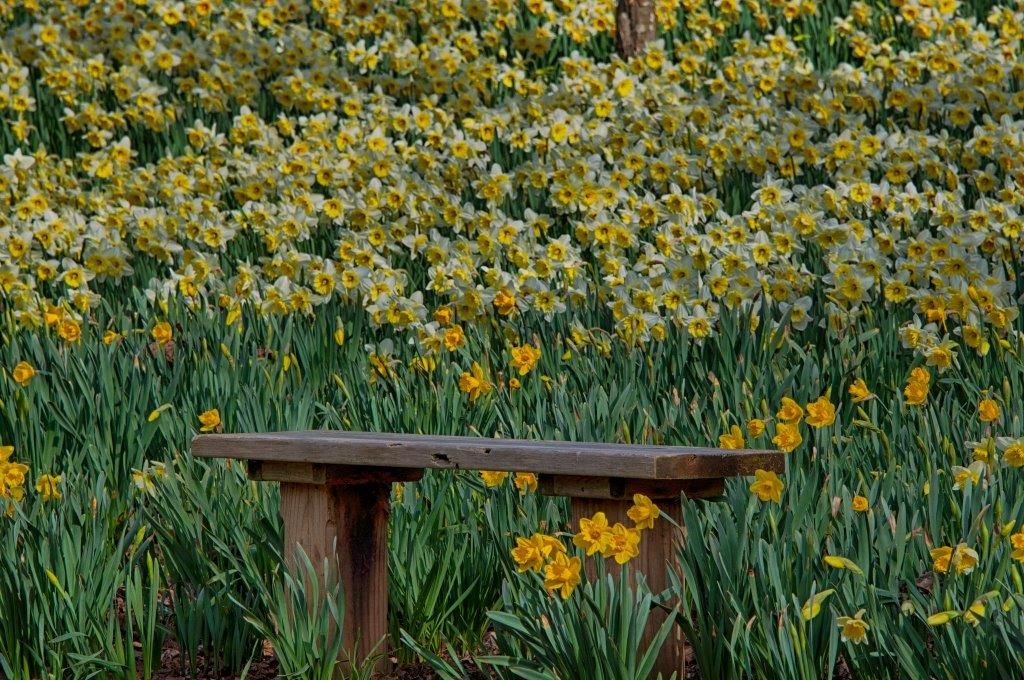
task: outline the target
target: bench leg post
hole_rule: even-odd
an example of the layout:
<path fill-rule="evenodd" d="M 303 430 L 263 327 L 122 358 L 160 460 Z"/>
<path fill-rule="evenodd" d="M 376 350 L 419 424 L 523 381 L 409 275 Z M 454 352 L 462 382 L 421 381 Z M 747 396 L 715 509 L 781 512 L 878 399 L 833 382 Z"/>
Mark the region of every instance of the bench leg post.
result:
<path fill-rule="evenodd" d="M 639 555 L 629 562 L 630 571 L 643 573 L 651 591 L 657 593 L 667 588 L 669 584 L 667 569 L 678 564 L 678 548 L 682 539 L 679 531 L 664 519 L 655 521 L 654 527 L 643 532 L 639 548 Z M 629 527 L 635 526 L 626 513 L 633 504 L 632 500 L 573 497 L 571 501 L 573 529 L 578 528 L 580 519 L 592 517 L 596 512 L 604 512 L 610 524 L 620 522 Z M 681 628 L 676 626 L 662 648 L 654 668 L 654 677 L 659 673 L 666 679 L 674 672 L 679 680 L 685 677 L 686 663 L 684 651 L 685 642 Z M 682 526 L 682 515 L 680 499 L 675 498 L 655 500 L 662 513 L 669 515 Z M 652 612 L 641 644 L 647 646 L 665 620 L 667 613 L 657 610 Z M 615 561 L 609 559 L 605 562 L 610 573 L 617 574 L 619 567 Z M 593 558 L 588 558 L 588 577 L 594 579 Z"/>
<path fill-rule="evenodd" d="M 355 651 L 354 663 L 359 663 L 372 653 L 380 658 L 374 667 L 377 672 L 387 672 L 389 663 L 387 643 L 388 617 L 387 533 L 391 486 L 389 482 L 371 482 L 349 485 L 327 485 L 281 482 L 281 511 L 284 527 L 285 555 L 292 556 L 296 544 L 303 548 L 319 573 L 325 557 L 334 564 L 342 585 L 344 598 L 343 653 L 340 670 L 343 675 L 349 665 L 348 653 Z"/>

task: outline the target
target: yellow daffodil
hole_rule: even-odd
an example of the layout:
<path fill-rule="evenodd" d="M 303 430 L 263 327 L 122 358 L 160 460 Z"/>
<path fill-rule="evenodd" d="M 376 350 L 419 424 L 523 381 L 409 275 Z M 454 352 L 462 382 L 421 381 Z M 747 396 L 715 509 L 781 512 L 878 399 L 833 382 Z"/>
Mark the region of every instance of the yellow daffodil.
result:
<path fill-rule="evenodd" d="M 927 399 L 930 385 L 926 382 L 911 381 L 906 384 L 903 393 L 907 404 L 913 406 L 919 406 L 924 404 Z"/>
<path fill-rule="evenodd" d="M 530 345 L 521 345 L 523 346 L 513 347 L 510 351 L 512 355 L 512 367 L 517 370 L 520 376 L 524 376 L 534 368 L 541 355 L 540 350 Z"/>
<path fill-rule="evenodd" d="M 635 524 L 635 528 L 640 529 L 649 529 L 653 528 L 655 520 L 660 516 L 660 510 L 656 504 L 654 504 L 650 498 L 642 494 L 634 494 L 633 499 L 634 505 L 627 510 L 627 515 Z"/>
<path fill-rule="evenodd" d="M 544 587 L 549 591 L 559 593 L 563 599 L 568 599 L 571 595 L 576 586 L 580 585 L 581 579 L 580 574 L 582 563 L 579 557 L 568 558 L 565 553 L 559 553 L 546 567 L 544 573 Z"/>
<path fill-rule="evenodd" d="M 802 443 L 803 439 L 800 429 L 799 422 L 791 423 L 783 422 L 779 422 L 776 427 L 776 434 L 772 439 L 772 443 L 784 452 L 788 453 L 793 451 Z"/>
<path fill-rule="evenodd" d="M 781 503 L 781 495 L 785 485 L 774 472 L 759 469 L 755 471 L 755 481 L 751 483 L 749 489 L 753 493 L 763 502 L 774 501 L 772 502 Z"/>
<path fill-rule="evenodd" d="M 806 422 L 813 427 L 818 428 L 825 427 L 831 425 L 835 422 L 835 408 L 827 396 L 821 396 L 816 400 L 808 404 L 806 408 L 807 413 L 806 418 Z"/>
<path fill-rule="evenodd" d="M 151 336 L 158 345 L 164 345 L 173 339 L 173 331 L 171 325 L 167 322 L 160 322 L 154 326 L 151 332 Z"/>
<path fill-rule="evenodd" d="M 43 474 L 36 480 L 35 489 L 43 501 L 58 500 L 62 499 L 62 494 L 60 490 L 61 476 L 56 476 L 47 474 Z"/>
<path fill-rule="evenodd" d="M 509 477 L 509 473 L 502 471 L 481 471 L 480 475 L 487 487 L 492 488 L 502 485 Z"/>
<path fill-rule="evenodd" d="M 468 394 L 471 402 L 474 402 L 493 388 L 492 383 L 486 379 L 482 367 L 476 362 L 472 362 L 471 371 L 463 372 L 460 377 L 459 382 L 459 389 L 464 393 Z"/>
<path fill-rule="evenodd" d="M 804 410 L 799 404 L 789 397 L 783 397 L 781 403 L 780 409 L 776 415 L 777 419 L 783 423 L 788 424 L 794 424 L 799 422 L 804 416 Z"/>
<path fill-rule="evenodd" d="M 198 417 L 199 421 L 201 425 L 200 432 L 208 433 L 213 431 L 221 426 L 221 418 L 219 410 L 215 408 L 204 411 Z"/>
<path fill-rule="evenodd" d="M 36 374 L 36 370 L 28 363 L 24 361 L 21 361 L 13 368 L 11 373 L 12 377 L 16 383 L 23 387 L 28 385 Z"/>
<path fill-rule="evenodd" d="M 579 523 L 579 532 L 573 537 L 573 544 L 583 549 L 588 557 L 598 552 L 604 553 L 608 548 L 611 537 L 611 528 L 604 512 L 599 512 L 590 518 L 580 518 Z"/>
<path fill-rule="evenodd" d="M 639 554 L 639 545 L 641 538 L 640 530 L 636 528 L 628 528 L 617 522 L 611 529 L 606 547 L 602 552 L 603 556 L 613 558 L 620 565 L 624 564 Z"/>
<path fill-rule="evenodd" d="M 519 472 L 514 475 L 513 483 L 520 493 L 524 494 L 528 492 L 536 492 L 538 485 L 538 479 L 536 474 Z"/>
<path fill-rule="evenodd" d="M 742 430 L 736 425 L 732 425 L 729 432 L 719 436 L 719 447 L 725 449 L 743 449 L 745 446 Z"/>
<path fill-rule="evenodd" d="M 868 388 L 864 380 L 858 378 L 848 387 L 848 393 L 852 398 L 853 403 L 859 403 L 870 399 L 875 396 Z"/>
<path fill-rule="evenodd" d="M 862 619 L 866 610 L 861 610 L 856 613 L 854 617 L 842 616 L 837 618 L 836 622 L 841 631 L 841 637 L 842 641 L 857 644 L 866 643 L 869 626 L 867 622 Z"/>
<path fill-rule="evenodd" d="M 1001 412 L 998 403 L 992 399 L 987 398 L 980 401 L 978 407 L 978 417 L 981 422 L 990 423 L 999 419 Z"/>
<path fill-rule="evenodd" d="M 559 540 L 545 534 L 535 533 L 528 539 L 520 537 L 516 539 L 516 545 L 511 552 L 513 559 L 516 563 L 519 572 L 524 572 L 530 570 L 540 573 L 553 554 L 560 554 L 565 552 L 564 546 Z"/>

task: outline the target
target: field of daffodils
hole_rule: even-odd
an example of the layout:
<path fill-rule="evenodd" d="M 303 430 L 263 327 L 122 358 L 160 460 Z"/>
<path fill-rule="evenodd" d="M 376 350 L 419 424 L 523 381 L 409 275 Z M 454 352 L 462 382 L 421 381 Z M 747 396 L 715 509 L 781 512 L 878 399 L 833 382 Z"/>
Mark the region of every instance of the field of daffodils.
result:
<path fill-rule="evenodd" d="M 392 665 L 445 678 L 645 680 L 655 648 L 637 644 L 649 610 L 672 602 L 691 651 L 690 674 L 706 678 L 1018 678 L 1024 676 L 1024 322 L 1024 3 L 969 0 L 656 0 L 658 39 L 628 62 L 615 55 L 615 2 L 606 0 L 2 0 L 0 21 L 0 676 L 12 679 L 222 677 L 332 678 L 345 593 L 283 566 L 278 489 L 248 481 L 241 464 L 193 459 L 188 446 L 195 433 L 318 429 L 783 449 L 787 471 L 729 480 L 721 499 L 683 501 L 686 532 L 672 589 L 658 594 L 603 573 L 633 557 L 658 509 L 638 497 L 634 526 L 571 525 L 566 500 L 538 495 L 533 474 L 435 472 L 393 489 L 389 564 Z M 369 677 L 372 657 L 352 664 L 352 677 Z"/>

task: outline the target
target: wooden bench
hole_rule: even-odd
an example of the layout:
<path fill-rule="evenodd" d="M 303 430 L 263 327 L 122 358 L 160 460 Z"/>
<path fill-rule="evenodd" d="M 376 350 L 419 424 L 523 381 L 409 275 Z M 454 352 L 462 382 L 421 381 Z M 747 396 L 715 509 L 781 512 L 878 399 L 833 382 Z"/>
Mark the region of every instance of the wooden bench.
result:
<path fill-rule="evenodd" d="M 626 515 L 636 492 L 654 499 L 662 510 L 681 523 L 680 493 L 696 499 L 721 494 L 726 477 L 752 475 L 758 468 L 782 473 L 785 459 L 781 452 L 757 450 L 728 450 L 665 446 L 651 446 L 322 431 L 249 434 L 213 434 L 196 436 L 191 447 L 195 456 L 246 459 L 251 479 L 280 482 L 285 546 L 301 545 L 316 566 L 334 551 L 346 599 L 343 635 L 347 645 L 358 639 L 357 654 L 366 655 L 388 634 L 387 533 L 392 483 L 419 479 L 425 469 L 487 470 L 537 473 L 542 494 L 570 497 L 574 527 L 579 519 L 603 510 L 610 521 L 633 525 Z M 664 520 L 643 535 L 640 555 L 631 562 L 632 568 L 644 574 L 655 593 L 667 586 L 667 565 L 674 562 L 680 533 Z M 684 669 L 682 633 L 664 646 L 657 669 L 665 675 Z"/>

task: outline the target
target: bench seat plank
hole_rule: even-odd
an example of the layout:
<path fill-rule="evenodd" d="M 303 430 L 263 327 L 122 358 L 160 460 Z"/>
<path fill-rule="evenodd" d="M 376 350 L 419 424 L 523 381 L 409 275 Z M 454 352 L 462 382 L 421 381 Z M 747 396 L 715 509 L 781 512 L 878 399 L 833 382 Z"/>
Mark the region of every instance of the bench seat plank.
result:
<path fill-rule="evenodd" d="M 645 446 L 599 443 L 539 441 L 469 437 L 366 433 L 321 430 L 296 432 L 198 435 L 193 441 L 192 451 L 195 456 L 327 465 L 483 470 L 532 472 L 542 474 L 603 476 L 634 479 L 710 479 L 752 475 L 756 469 L 784 472 L 785 455 L 777 451 L 745 449 L 735 450 L 673 446 Z"/>

